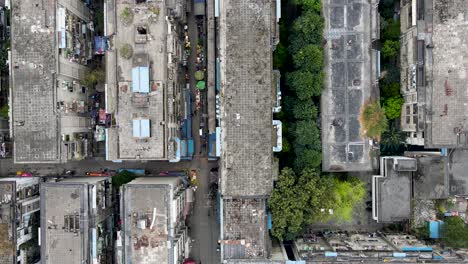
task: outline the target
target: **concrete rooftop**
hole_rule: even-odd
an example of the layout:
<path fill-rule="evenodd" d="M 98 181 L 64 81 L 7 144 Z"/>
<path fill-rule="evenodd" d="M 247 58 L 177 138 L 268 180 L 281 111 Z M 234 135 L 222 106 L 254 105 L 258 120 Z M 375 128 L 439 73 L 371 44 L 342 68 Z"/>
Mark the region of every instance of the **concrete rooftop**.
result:
<path fill-rule="evenodd" d="M 223 249 L 223 259 L 252 259 L 267 258 L 268 246 L 268 232 L 266 224 L 266 199 L 244 198 L 246 199 L 223 199 L 222 231 Z"/>
<path fill-rule="evenodd" d="M 361 137 L 361 129 L 358 118 L 362 104 L 369 99 L 371 87 L 371 58 L 370 54 L 371 36 L 370 5 L 368 0 L 345 0 L 341 1 L 327 0 L 323 2 L 325 22 L 324 37 L 327 41 L 325 48 L 325 61 L 326 84 L 322 96 L 321 114 L 322 118 L 322 145 L 323 159 L 322 166 L 324 171 L 367 171 L 371 169 L 368 139 Z"/>
<path fill-rule="evenodd" d="M 135 159 L 154 160 L 167 159 L 168 155 L 167 146 L 168 142 L 167 135 L 166 113 L 165 96 L 167 69 L 167 35 L 168 25 L 166 19 L 166 9 L 163 2 L 136 4 L 132 2 L 113 1 L 108 10 L 115 8 L 117 18 L 112 26 L 117 33 L 112 38 L 114 50 L 108 59 L 107 78 L 109 89 L 107 111 L 114 114 L 118 129 L 109 133 L 109 151 L 118 155 L 114 159 Z M 132 93 L 132 68 L 137 66 L 149 67 L 150 92 L 148 94 Z M 145 139 L 134 139 L 132 121 L 139 118 L 150 119 L 150 137 Z M 129 59 L 122 58 L 118 50 L 125 44 L 130 44 L 133 50 L 133 57 Z M 121 14 L 125 8 L 130 8 L 134 14 L 132 22 L 128 24 L 122 23 Z M 138 27 L 145 27 L 146 35 L 138 34 Z M 159 15 L 155 15 L 149 8 L 159 9 Z"/>
<path fill-rule="evenodd" d="M 221 135 L 222 139 L 221 168 L 221 193 L 225 196 L 267 195 L 272 191 L 272 108 L 274 100 L 272 90 L 272 36 L 271 31 L 272 23 L 272 8 L 273 2 L 269 0 L 225 0 L 220 3 L 220 16 L 219 27 L 221 70 Z"/>
<path fill-rule="evenodd" d="M 395 171 L 393 168 L 395 159 L 389 158 L 384 160 L 382 165 L 385 166 L 385 173 L 386 177 L 378 178 L 376 179 L 377 183 L 377 199 L 378 221 L 383 223 L 388 222 L 394 222 L 409 219 L 411 211 L 411 187 L 412 171 Z"/>
<path fill-rule="evenodd" d="M 432 72 L 427 76 L 428 82 L 428 94 L 426 100 L 428 107 L 426 125 L 426 140 L 425 145 L 428 147 L 443 147 L 466 146 L 468 143 L 468 96 L 466 80 L 468 73 L 466 65 L 468 57 L 468 6 L 465 0 L 433 0 L 431 13 L 432 17 L 432 42 L 433 48 L 427 52 L 425 61 L 432 62 Z M 432 83 L 431 78 L 430 74 L 432 74 Z"/>
<path fill-rule="evenodd" d="M 44 162 L 58 162 L 60 157 L 58 141 L 59 127 L 57 123 L 57 115 L 55 109 L 56 61 L 55 36 L 55 0 L 29 0 L 27 1 L 12 1 L 12 13 L 11 26 L 12 72 L 11 76 L 12 88 L 11 96 L 12 100 L 12 118 L 15 162 L 27 163 Z"/>
<path fill-rule="evenodd" d="M 43 184 L 41 188 L 41 226 L 43 229 L 42 234 L 46 234 L 42 239 L 41 260 L 44 263 L 60 263 L 65 259 L 70 263 L 80 263 L 83 261 L 89 261 L 88 256 L 88 248 L 86 247 L 88 239 L 86 225 L 88 220 L 88 216 L 82 214 L 86 202 L 84 185 L 73 185 L 55 184 L 51 184 Z M 76 215 L 79 220 L 78 232 L 72 232 L 64 230 L 65 224 L 65 215 Z"/>
<path fill-rule="evenodd" d="M 169 236 L 168 223 L 170 218 L 169 201 L 169 193 L 170 187 L 163 182 L 147 178 L 139 178 L 125 185 L 124 184 L 122 196 L 123 202 L 123 207 L 125 243 L 125 263 L 139 263 L 143 264 L 148 263 L 172 263 L 172 258 L 171 249 L 167 247 Z M 150 225 L 153 221 L 154 213 L 156 216 L 153 227 Z M 144 228 L 138 225 L 144 219 Z"/>

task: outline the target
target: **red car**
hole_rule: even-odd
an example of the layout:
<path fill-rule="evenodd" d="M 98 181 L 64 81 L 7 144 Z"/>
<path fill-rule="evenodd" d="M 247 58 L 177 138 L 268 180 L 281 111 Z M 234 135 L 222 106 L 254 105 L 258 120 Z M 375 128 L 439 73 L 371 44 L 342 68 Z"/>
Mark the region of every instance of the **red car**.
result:
<path fill-rule="evenodd" d="M 96 177 L 110 176 L 109 172 L 86 172 L 86 175 L 89 176 L 98 176 Z"/>

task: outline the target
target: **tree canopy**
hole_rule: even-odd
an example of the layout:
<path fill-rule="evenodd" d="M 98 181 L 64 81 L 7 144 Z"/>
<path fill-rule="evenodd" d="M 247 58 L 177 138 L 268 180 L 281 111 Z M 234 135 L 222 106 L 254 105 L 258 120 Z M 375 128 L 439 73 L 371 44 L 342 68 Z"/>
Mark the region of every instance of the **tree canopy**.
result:
<path fill-rule="evenodd" d="M 398 55 L 400 46 L 399 41 L 391 40 L 386 40 L 384 43 L 381 51 L 384 58 L 393 58 L 397 56 Z"/>
<path fill-rule="evenodd" d="M 297 53 L 293 54 L 293 62 L 296 68 L 304 69 L 313 72 L 319 72 L 323 70 L 324 64 L 324 59 L 323 50 L 319 45 L 310 44 L 300 49 Z"/>
<path fill-rule="evenodd" d="M 334 180 L 335 188 L 335 207 L 334 214 L 333 218 L 339 222 L 348 222 L 352 220 L 352 216 L 354 205 L 363 200 L 366 190 L 364 183 L 356 178 L 352 177 L 346 181 L 341 181 L 335 178 Z"/>
<path fill-rule="evenodd" d="M 319 166 L 321 163 L 322 159 L 322 155 L 320 151 L 315 149 L 307 148 L 301 148 L 296 151 L 296 158 L 294 162 L 294 165 L 295 171 L 300 171 L 304 169 L 305 168 L 310 167 L 314 168 Z"/>
<path fill-rule="evenodd" d="M 296 145 L 311 146 L 316 146 L 320 147 L 320 131 L 317 126 L 315 122 L 311 120 L 301 120 L 303 121 L 299 121 L 295 124 L 293 133 L 295 138 L 295 143 Z"/>
<path fill-rule="evenodd" d="M 303 14 L 294 21 L 292 26 L 290 42 L 291 42 L 290 49 L 291 55 L 298 51 L 302 48 L 310 44 L 321 45 L 323 38 L 322 33 L 324 26 L 324 21 L 318 12 L 312 9 L 304 10 Z"/>
<path fill-rule="evenodd" d="M 308 99 L 310 100 L 301 100 L 296 102 L 292 110 L 294 118 L 298 120 L 315 120 L 317 117 L 317 108 L 312 101 L 312 100 Z"/>
<path fill-rule="evenodd" d="M 294 90 L 299 100 L 306 100 L 311 98 L 311 97 L 320 95 L 323 89 L 324 75 L 323 73 L 319 74 L 313 74 L 309 71 L 301 70 L 297 70 L 286 75 L 286 81 L 289 86 Z"/>
<path fill-rule="evenodd" d="M 361 126 L 363 134 L 370 138 L 374 139 L 379 140 L 382 133 L 386 131 L 388 127 L 388 121 L 384 111 L 378 102 L 370 101 L 363 105 L 361 110 L 360 119 Z"/>
<path fill-rule="evenodd" d="M 442 235 L 443 241 L 446 246 L 457 248 L 464 248 L 468 247 L 468 228 L 465 224 L 462 218 L 457 216 L 453 216 L 445 219 L 445 223 L 442 229 Z"/>
<path fill-rule="evenodd" d="M 404 99 L 400 96 L 393 96 L 395 97 L 390 97 L 384 100 L 384 105 L 385 113 L 388 119 L 390 120 L 395 119 L 399 117 L 401 113 L 401 108 L 404 102 Z"/>
<path fill-rule="evenodd" d="M 320 12 L 322 7 L 321 0 L 295 0 L 295 3 L 299 5 L 303 5 L 305 9 L 311 9 L 317 12 Z"/>
<path fill-rule="evenodd" d="M 306 219 L 315 218 L 319 211 L 323 203 L 330 201 L 324 198 L 328 192 L 323 184 L 321 184 L 319 173 L 313 170 L 306 170 L 302 172 L 301 177 L 297 177 L 292 169 L 288 168 L 284 168 L 280 174 L 274 190 L 269 200 L 269 208 L 271 209 L 273 222 L 272 234 L 280 240 L 291 239 L 298 235 L 302 230 L 305 224 Z M 317 214 L 311 214 L 313 212 Z"/>
<path fill-rule="evenodd" d="M 136 178 L 136 175 L 133 173 L 126 170 L 125 170 L 112 177 L 112 183 L 115 188 L 118 188 L 124 184 L 125 184 L 131 181 Z"/>
<path fill-rule="evenodd" d="M 311 224 L 318 222 L 324 222 L 330 220 L 335 220 L 340 222 L 349 221 L 352 216 L 353 208 L 355 204 L 362 201 L 365 193 L 364 183 L 354 177 L 349 181 L 342 181 L 337 179 L 330 175 L 321 176 L 319 172 L 314 169 L 306 168 L 297 174 L 290 168 L 284 168 L 280 174 L 274 190 L 269 200 L 269 208 L 271 209 L 273 222 L 272 235 L 281 240 L 285 240 L 292 239 L 299 235 L 304 228 Z M 330 208 L 334 212 L 330 215 Z"/>
<path fill-rule="evenodd" d="M 395 96 L 400 96 L 400 85 L 398 82 L 394 82 L 386 83 L 384 82 L 381 87 L 381 96 L 385 98 L 387 98 Z"/>

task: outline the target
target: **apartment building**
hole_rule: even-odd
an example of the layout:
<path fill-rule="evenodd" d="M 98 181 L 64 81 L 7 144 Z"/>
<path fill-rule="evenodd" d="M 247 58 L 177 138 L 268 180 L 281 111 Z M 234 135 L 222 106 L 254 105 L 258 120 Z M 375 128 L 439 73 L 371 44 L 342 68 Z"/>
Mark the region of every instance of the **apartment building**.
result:
<path fill-rule="evenodd" d="M 94 34 L 89 10 L 84 1 L 78 0 L 48 0 L 44 1 L 33 0 L 29 1 L 12 1 L 11 14 L 10 113 L 11 118 L 10 131 L 13 141 L 14 162 L 19 163 L 58 163 L 70 160 L 79 160 L 88 156 L 91 131 L 90 125 L 91 121 L 87 106 L 90 87 L 83 86 L 80 82 L 88 72 L 87 65 L 92 58 L 93 53 L 92 38 Z"/>
<path fill-rule="evenodd" d="M 41 179 L 37 177 L 30 177 L 26 178 L 0 178 L 0 245 L 0 264 L 9 264 L 14 263 L 21 264 L 38 263 L 40 259 L 40 253 L 38 237 L 38 230 L 40 219 L 39 211 L 40 209 L 39 199 L 40 201 L 39 186 Z"/>
<path fill-rule="evenodd" d="M 171 162 L 180 161 L 182 145 L 180 116 L 186 115 L 186 106 L 185 77 L 181 73 L 183 49 L 182 26 L 185 20 L 186 1 L 181 0 L 161 2 L 143 1 L 108 1 L 107 6 L 107 35 L 109 35 L 110 50 L 106 55 L 107 74 L 106 95 L 106 113 L 111 115 L 113 120 L 112 125 L 106 131 L 106 160 L 167 160 Z"/>
<path fill-rule="evenodd" d="M 465 73 L 464 58 L 468 55 L 463 44 L 468 40 L 468 26 L 463 22 L 468 9 L 465 1 L 461 0 L 450 1 L 434 0 L 401 0 L 401 47 L 400 51 L 401 67 L 401 92 L 405 100 L 402 108 L 401 129 L 407 133 L 407 144 L 424 146 L 428 148 L 452 148 L 465 147 L 468 142 L 467 131 L 467 107 L 466 102 L 468 98 L 464 84 Z"/>
<path fill-rule="evenodd" d="M 122 186 L 121 191 L 121 199 L 122 233 L 117 244 L 120 245 L 122 259 L 118 263 L 135 263 L 148 264 L 152 263 L 169 264 L 177 264 L 182 263 L 189 253 L 189 244 L 188 231 L 185 225 L 186 189 L 188 184 L 178 177 L 140 177 Z"/>
<path fill-rule="evenodd" d="M 113 220 L 112 185 L 110 177 L 82 177 L 78 178 L 68 178 L 55 182 L 42 183 L 40 187 L 41 197 L 41 263 L 50 264 L 62 263 L 66 260 L 71 263 L 98 263 L 103 264 L 112 263 L 114 256 L 113 252 L 114 244 L 113 229 L 114 225 Z"/>

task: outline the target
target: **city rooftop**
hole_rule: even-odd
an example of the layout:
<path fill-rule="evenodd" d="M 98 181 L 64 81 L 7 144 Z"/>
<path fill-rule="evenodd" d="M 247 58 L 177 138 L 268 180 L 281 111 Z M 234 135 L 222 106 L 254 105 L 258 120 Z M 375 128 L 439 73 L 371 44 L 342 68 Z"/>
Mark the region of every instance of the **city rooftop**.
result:
<path fill-rule="evenodd" d="M 272 67 L 272 24 L 276 23 L 275 15 L 272 11 L 273 0 L 247 0 L 241 1 L 227 0 L 222 2 L 219 26 L 220 34 L 221 86 L 221 109 L 222 149 L 220 167 L 222 177 L 220 191 L 225 196 L 231 196 L 268 195 L 272 189 L 272 149 L 273 145 L 272 130 L 272 108 L 275 99 L 272 92 L 272 81 L 273 76 Z"/>
<path fill-rule="evenodd" d="M 325 51 L 326 65 L 324 70 L 327 76 L 321 102 L 322 132 L 322 148 L 323 156 L 322 167 L 324 171 L 367 171 L 371 169 L 369 154 L 370 147 L 368 139 L 363 137 L 359 120 L 360 110 L 363 104 L 370 99 L 372 83 L 372 70 L 370 53 L 372 21 L 370 15 L 372 8 L 368 1 L 363 0 L 353 1 L 334 1 L 328 0 L 324 2 L 325 30 L 324 37 L 326 41 Z"/>
<path fill-rule="evenodd" d="M 54 16 L 56 7 L 56 0 L 46 0 L 42 1 L 32 0 L 30 1 L 12 1 L 11 44 L 11 81 L 12 85 L 11 94 L 11 119 L 14 143 L 14 160 L 18 163 L 60 162 L 59 130 L 55 102 L 56 72 L 56 48 L 55 43 L 56 29 Z"/>

